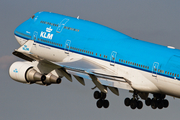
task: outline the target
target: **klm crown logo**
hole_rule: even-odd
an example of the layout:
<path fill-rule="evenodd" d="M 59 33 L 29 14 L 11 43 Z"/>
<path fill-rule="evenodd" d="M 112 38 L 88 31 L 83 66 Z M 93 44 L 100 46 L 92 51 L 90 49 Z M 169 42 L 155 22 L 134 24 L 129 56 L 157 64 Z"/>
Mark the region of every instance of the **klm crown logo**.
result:
<path fill-rule="evenodd" d="M 51 32 L 52 30 L 50 25 L 49 29 L 47 26 L 46 31 L 47 32 Z"/>
<path fill-rule="evenodd" d="M 53 29 L 50 27 L 52 26 L 46 28 L 46 32 L 41 31 L 40 37 L 52 40 L 53 36 L 53 34 L 51 34 L 51 33 Z"/>
<path fill-rule="evenodd" d="M 29 51 L 29 47 L 28 49 L 27 45 L 24 45 L 23 50 L 28 51 Z"/>
<path fill-rule="evenodd" d="M 15 73 L 18 73 L 18 70 L 16 69 L 12 71 Z"/>

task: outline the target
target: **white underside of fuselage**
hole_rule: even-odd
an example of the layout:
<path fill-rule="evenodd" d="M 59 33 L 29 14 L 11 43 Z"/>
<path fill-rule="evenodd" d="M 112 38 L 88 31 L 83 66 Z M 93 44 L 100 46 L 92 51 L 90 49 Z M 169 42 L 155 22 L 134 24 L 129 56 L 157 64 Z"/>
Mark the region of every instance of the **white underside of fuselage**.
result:
<path fill-rule="evenodd" d="M 163 93 L 172 96 L 180 98 L 180 81 L 170 78 L 158 75 L 155 77 L 153 76 L 151 72 L 148 72 L 140 70 L 122 65 L 118 64 L 114 64 L 114 66 L 110 65 L 110 62 L 95 58 L 79 54 L 71 52 L 68 52 L 68 53 L 61 49 L 56 48 L 41 44 L 37 43 L 35 43 L 32 48 L 31 51 L 32 53 L 37 55 L 47 60 L 53 61 L 56 62 L 66 62 L 68 58 L 69 59 L 74 57 L 77 58 L 83 58 L 95 63 L 96 64 L 113 72 L 115 74 L 114 75 L 123 77 L 130 81 L 131 81 L 131 87 L 136 90 L 143 92 L 154 93 Z M 23 45 L 27 40 L 24 39 L 17 36 L 15 36 L 15 37 L 20 45 Z"/>

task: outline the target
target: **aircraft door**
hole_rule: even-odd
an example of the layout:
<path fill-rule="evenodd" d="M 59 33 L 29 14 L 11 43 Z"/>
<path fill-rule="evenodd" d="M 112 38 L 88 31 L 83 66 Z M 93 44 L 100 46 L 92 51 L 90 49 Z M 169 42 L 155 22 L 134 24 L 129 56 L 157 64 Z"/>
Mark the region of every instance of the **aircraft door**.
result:
<path fill-rule="evenodd" d="M 154 62 L 153 64 L 152 71 L 152 75 L 153 77 L 157 77 L 157 75 L 159 64 L 158 62 Z"/>
<path fill-rule="evenodd" d="M 117 53 L 118 52 L 112 51 L 110 58 L 110 65 L 113 66 L 115 65 L 115 61 Z"/>
<path fill-rule="evenodd" d="M 70 19 L 65 18 L 65 20 L 64 18 L 58 26 L 57 30 L 56 31 L 57 33 L 61 33 L 61 32 L 63 29 L 65 25 L 69 20 Z"/>
<path fill-rule="evenodd" d="M 66 54 L 69 54 L 69 52 L 71 41 L 70 40 L 66 40 L 64 50 Z"/>
<path fill-rule="evenodd" d="M 38 33 L 37 31 L 34 31 L 33 35 L 32 40 L 37 41 Z M 37 49 L 36 44 L 34 41 L 33 45 L 35 48 L 36 49 Z"/>
<path fill-rule="evenodd" d="M 33 40 L 36 41 L 37 40 L 38 32 L 36 31 L 34 31 L 33 36 Z"/>

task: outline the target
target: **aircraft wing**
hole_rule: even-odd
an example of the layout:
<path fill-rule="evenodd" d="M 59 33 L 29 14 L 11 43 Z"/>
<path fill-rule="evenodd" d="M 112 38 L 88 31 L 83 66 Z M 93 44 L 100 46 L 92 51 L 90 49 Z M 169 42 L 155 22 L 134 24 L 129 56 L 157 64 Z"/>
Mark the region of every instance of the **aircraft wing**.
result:
<path fill-rule="evenodd" d="M 43 59 L 31 53 L 30 50 L 24 50 L 27 44 L 28 48 L 33 45 L 33 41 L 29 41 L 22 46 L 18 49 L 13 52 L 13 54 L 23 59 L 30 61 L 34 61 L 36 60 L 45 65 L 52 70 L 57 69 L 61 72 L 63 76 L 65 76 L 68 80 L 72 81 L 72 79 L 71 75 L 73 75 L 76 79 L 78 81 L 83 85 L 85 85 L 85 83 L 84 79 L 87 79 L 92 80 L 96 87 L 101 91 L 105 93 L 107 93 L 107 88 L 109 88 L 114 94 L 119 95 L 118 88 L 129 90 L 133 90 L 131 86 L 131 82 L 125 78 L 114 74 L 113 71 L 109 70 L 105 67 L 97 64 L 97 63 L 90 61 L 82 57 L 83 58 L 76 58 L 76 56 L 67 56 L 63 61 L 58 63 Z"/>

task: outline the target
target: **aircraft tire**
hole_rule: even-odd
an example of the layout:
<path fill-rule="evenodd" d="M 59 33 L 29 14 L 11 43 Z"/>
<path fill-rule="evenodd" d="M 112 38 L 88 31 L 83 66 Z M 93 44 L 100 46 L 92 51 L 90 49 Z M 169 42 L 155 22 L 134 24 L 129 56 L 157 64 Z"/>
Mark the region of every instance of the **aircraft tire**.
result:
<path fill-rule="evenodd" d="M 130 98 L 126 98 L 124 101 L 125 106 L 130 106 L 131 102 Z"/>
<path fill-rule="evenodd" d="M 103 104 L 103 100 L 99 99 L 96 104 L 98 108 L 102 108 Z"/>
<path fill-rule="evenodd" d="M 150 106 L 152 101 L 150 98 L 148 98 L 145 100 L 145 104 L 148 106 Z"/>
<path fill-rule="evenodd" d="M 137 101 L 137 107 L 138 109 L 142 109 L 143 105 L 142 101 Z"/>
<path fill-rule="evenodd" d="M 163 105 L 162 100 L 158 100 L 157 103 L 157 105 L 158 109 L 162 109 L 163 107 Z"/>
<path fill-rule="evenodd" d="M 94 97 L 95 99 L 99 99 L 101 97 L 101 93 L 99 91 L 95 91 L 94 93 Z"/>
<path fill-rule="evenodd" d="M 156 109 L 157 107 L 157 101 L 156 100 L 152 100 L 151 105 L 152 109 Z"/>
<path fill-rule="evenodd" d="M 104 108 L 108 108 L 109 106 L 109 101 L 108 100 L 104 100 L 103 102 L 103 106 Z"/>
<path fill-rule="evenodd" d="M 137 106 L 137 100 L 131 100 L 131 106 L 130 104 L 131 108 L 131 109 L 135 109 Z"/>
<path fill-rule="evenodd" d="M 102 93 L 104 92 L 100 93 L 101 97 L 100 98 L 104 100 L 106 97 L 106 93 Z"/>
<path fill-rule="evenodd" d="M 163 102 L 163 107 L 166 108 L 170 105 L 169 104 L 168 100 L 164 99 Z"/>

